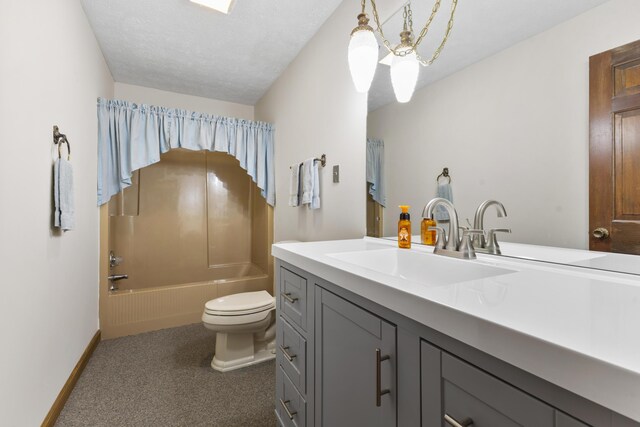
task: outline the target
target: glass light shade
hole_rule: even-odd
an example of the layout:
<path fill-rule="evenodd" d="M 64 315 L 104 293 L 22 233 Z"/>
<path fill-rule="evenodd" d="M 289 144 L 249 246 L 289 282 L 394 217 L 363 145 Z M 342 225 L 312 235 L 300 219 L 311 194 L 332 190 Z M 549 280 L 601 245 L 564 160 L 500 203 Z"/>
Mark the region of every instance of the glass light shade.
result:
<path fill-rule="evenodd" d="M 352 78 L 357 91 L 361 93 L 366 93 L 369 89 L 376 71 L 378 56 L 378 46 L 377 41 L 372 31 L 366 30 L 358 30 L 351 37 L 348 49 L 348 56 L 349 66 Z"/>
<path fill-rule="evenodd" d="M 405 56 L 396 56 L 394 55 L 391 66 L 391 76 L 392 84 L 397 101 L 401 103 L 405 103 L 410 101 L 416 86 L 419 70 L 419 63 L 417 59 L 415 51 Z"/>

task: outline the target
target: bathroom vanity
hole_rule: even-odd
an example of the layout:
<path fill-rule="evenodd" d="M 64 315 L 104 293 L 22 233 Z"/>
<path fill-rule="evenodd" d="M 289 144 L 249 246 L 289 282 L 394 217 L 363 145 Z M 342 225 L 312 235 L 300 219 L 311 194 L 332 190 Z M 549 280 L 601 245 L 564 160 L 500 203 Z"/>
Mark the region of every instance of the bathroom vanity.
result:
<path fill-rule="evenodd" d="M 640 279 L 636 276 L 482 255 L 475 260 L 458 260 L 431 254 L 429 248 L 398 249 L 394 242 L 367 238 L 358 240 L 275 244 L 272 251 L 276 261 L 277 338 L 276 413 L 281 426 L 450 426 L 499 427 L 503 426 L 564 427 L 592 426 L 615 427 L 640 426 Z"/>

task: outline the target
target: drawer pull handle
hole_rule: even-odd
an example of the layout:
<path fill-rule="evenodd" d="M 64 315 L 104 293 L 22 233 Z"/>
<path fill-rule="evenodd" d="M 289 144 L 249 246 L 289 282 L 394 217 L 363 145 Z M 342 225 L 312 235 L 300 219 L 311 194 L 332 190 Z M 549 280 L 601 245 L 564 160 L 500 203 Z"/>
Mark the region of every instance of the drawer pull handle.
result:
<path fill-rule="evenodd" d="M 375 392 L 376 396 L 376 407 L 381 407 L 381 399 L 382 395 L 389 394 L 391 390 L 387 389 L 381 390 L 381 362 L 385 361 L 390 359 L 390 356 L 386 355 L 387 356 L 381 356 L 381 350 L 377 348 L 375 352 L 376 354 L 376 388 Z"/>
<path fill-rule="evenodd" d="M 459 422 L 449 415 L 445 413 L 444 418 L 444 419 L 450 426 L 455 427 L 468 427 L 472 425 L 473 425 L 473 420 L 470 418 L 465 418 Z"/>
<path fill-rule="evenodd" d="M 286 359 L 290 362 L 294 361 L 292 360 L 298 355 L 292 354 L 291 354 L 287 351 L 290 347 L 289 346 L 285 347 L 284 348 L 281 344 L 280 348 Z"/>
<path fill-rule="evenodd" d="M 290 403 L 290 400 L 282 401 L 284 400 L 280 399 L 280 402 L 290 420 L 293 420 L 294 417 L 297 413 L 297 411 L 292 412 L 288 409 L 287 404 Z"/>
<path fill-rule="evenodd" d="M 296 297 L 291 297 L 291 293 L 281 293 L 282 296 L 290 303 L 294 303 L 299 299 Z"/>

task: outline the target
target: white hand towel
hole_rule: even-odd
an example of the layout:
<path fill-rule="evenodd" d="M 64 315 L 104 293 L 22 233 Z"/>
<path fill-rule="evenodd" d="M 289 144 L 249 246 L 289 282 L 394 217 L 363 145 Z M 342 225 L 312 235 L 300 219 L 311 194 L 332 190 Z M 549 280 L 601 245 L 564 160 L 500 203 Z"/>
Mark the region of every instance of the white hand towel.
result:
<path fill-rule="evenodd" d="M 438 183 L 436 197 L 443 198 L 453 203 L 453 197 L 451 184 L 448 182 L 444 183 Z M 434 219 L 438 222 L 444 222 L 449 221 L 449 216 L 444 206 L 438 205 L 436 208 L 434 215 Z"/>
<path fill-rule="evenodd" d="M 300 197 L 300 191 L 299 193 L 300 185 L 300 163 L 295 164 L 291 165 L 290 170 L 291 170 L 290 181 L 289 206 L 295 207 L 299 206 Z"/>
<path fill-rule="evenodd" d="M 312 192 L 312 200 L 310 205 L 310 209 L 320 209 L 320 190 L 319 167 L 319 162 L 315 161 L 312 164 L 313 185 Z"/>
<path fill-rule="evenodd" d="M 315 158 L 311 158 L 304 161 L 302 167 L 301 177 L 302 185 L 301 183 L 302 191 L 301 204 L 311 204 L 313 197 L 313 167 L 315 162 Z"/>
<path fill-rule="evenodd" d="M 73 182 L 73 172 L 71 164 L 67 160 L 60 158 L 55 161 L 54 166 L 54 203 L 55 207 L 54 218 L 54 226 L 60 228 L 65 231 L 73 229 L 75 222 L 74 205 Z"/>

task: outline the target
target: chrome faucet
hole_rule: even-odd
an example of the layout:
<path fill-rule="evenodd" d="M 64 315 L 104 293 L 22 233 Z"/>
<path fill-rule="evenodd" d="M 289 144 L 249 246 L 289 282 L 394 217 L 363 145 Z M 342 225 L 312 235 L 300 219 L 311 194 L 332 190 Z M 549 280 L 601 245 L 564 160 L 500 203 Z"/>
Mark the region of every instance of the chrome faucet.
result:
<path fill-rule="evenodd" d="M 434 198 L 425 205 L 422 215 L 423 218 L 432 218 L 435 208 L 439 205 L 444 206 L 447 211 L 449 218 L 449 230 L 446 239 L 442 229 L 438 227 L 430 227 L 439 231 L 437 243 L 433 253 L 457 258 L 468 259 L 475 259 L 476 257 L 471 236 L 482 232 L 478 230 L 472 230 L 464 229 L 462 238 L 459 237 L 459 222 L 457 212 L 453 204 L 445 198 Z"/>
<path fill-rule="evenodd" d="M 501 228 L 488 230 L 486 237 L 483 223 L 486 210 L 491 206 L 495 206 L 496 208 L 498 217 L 506 217 L 507 215 L 504 205 L 500 202 L 495 200 L 486 200 L 480 204 L 476 210 L 474 218 L 474 229 L 483 231 L 474 237 L 474 244 L 477 250 L 494 254 L 501 254 L 500 249 L 495 236 L 496 232 L 505 232 L 510 233 L 511 229 Z"/>
<path fill-rule="evenodd" d="M 449 218 L 449 230 L 444 247 L 445 250 L 457 251 L 460 243 L 458 231 L 459 223 L 458 216 L 454 206 L 449 200 L 442 198 L 434 198 L 425 205 L 422 215 L 423 218 L 433 218 L 433 212 L 438 205 L 443 205 L 447 211 Z"/>

